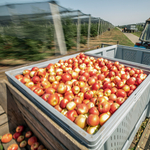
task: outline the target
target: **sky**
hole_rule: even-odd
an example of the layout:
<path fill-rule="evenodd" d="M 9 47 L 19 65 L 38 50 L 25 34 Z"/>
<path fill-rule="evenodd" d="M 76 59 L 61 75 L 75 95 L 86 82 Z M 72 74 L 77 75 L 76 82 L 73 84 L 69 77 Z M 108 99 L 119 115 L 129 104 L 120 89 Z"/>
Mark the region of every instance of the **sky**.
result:
<path fill-rule="evenodd" d="M 133 24 L 138 23 L 142 23 L 146 21 L 150 16 L 150 0 L 56 0 L 60 6 L 74 10 L 79 10 L 86 14 L 90 14 L 94 17 L 100 17 L 100 18 L 109 22 L 116 26 L 119 25 Z M 44 2 L 49 0 L 0 0 L 0 4 L 20 2 L 37 2 L 42 1 Z"/>
<path fill-rule="evenodd" d="M 111 23 L 116 26 L 118 25 L 122 25 L 140 23 L 145 22 L 149 17 L 150 19 L 150 0 L 57 0 L 58 4 L 64 7 L 69 8 L 75 10 L 81 10 L 82 12 L 86 14 L 90 14 L 94 17 L 99 17 Z"/>

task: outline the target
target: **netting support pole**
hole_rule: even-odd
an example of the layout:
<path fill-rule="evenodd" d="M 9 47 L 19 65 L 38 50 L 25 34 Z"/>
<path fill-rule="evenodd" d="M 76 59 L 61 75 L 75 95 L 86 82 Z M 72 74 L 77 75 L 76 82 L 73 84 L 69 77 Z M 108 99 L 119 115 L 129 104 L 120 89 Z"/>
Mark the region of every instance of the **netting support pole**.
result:
<path fill-rule="evenodd" d="M 88 50 L 89 48 L 90 37 L 90 33 L 91 23 L 91 15 L 89 15 L 89 19 L 88 30 L 88 43 L 87 41 L 88 45 Z"/>
<path fill-rule="evenodd" d="M 81 25 L 80 12 L 78 10 L 78 18 L 77 31 L 77 51 L 81 50 L 80 49 L 80 35 L 81 29 Z"/>
<path fill-rule="evenodd" d="M 67 54 L 66 46 L 65 41 L 63 30 L 62 26 L 61 19 L 59 12 L 59 10 L 57 4 L 49 3 L 51 12 L 52 14 L 53 21 L 56 35 L 57 40 L 59 48 L 61 54 L 63 55 Z"/>
<path fill-rule="evenodd" d="M 97 37 L 99 40 L 99 36 L 100 32 L 99 34 L 100 24 L 100 17 L 99 19 L 98 26 L 98 30 Z"/>

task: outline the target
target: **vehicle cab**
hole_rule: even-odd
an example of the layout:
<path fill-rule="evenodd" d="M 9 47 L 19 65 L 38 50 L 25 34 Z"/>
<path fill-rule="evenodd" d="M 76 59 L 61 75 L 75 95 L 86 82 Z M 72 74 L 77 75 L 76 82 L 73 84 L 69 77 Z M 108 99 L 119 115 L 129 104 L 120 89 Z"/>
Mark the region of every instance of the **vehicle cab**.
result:
<path fill-rule="evenodd" d="M 150 18 L 147 20 L 146 21 L 145 26 L 143 31 L 142 31 L 141 35 L 139 39 L 141 42 L 137 42 L 134 47 L 142 48 L 149 49 L 150 49 Z"/>

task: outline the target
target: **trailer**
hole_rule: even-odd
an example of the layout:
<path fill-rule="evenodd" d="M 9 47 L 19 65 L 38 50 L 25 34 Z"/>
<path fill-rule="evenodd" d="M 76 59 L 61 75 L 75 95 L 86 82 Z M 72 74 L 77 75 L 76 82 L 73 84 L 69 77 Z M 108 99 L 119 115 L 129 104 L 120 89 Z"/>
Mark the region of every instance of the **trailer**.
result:
<path fill-rule="evenodd" d="M 133 32 L 133 33 L 137 31 L 138 29 L 137 30 L 136 25 L 126 25 L 122 31 L 123 32 L 128 32 L 126 33 L 130 32 L 129 33 Z"/>

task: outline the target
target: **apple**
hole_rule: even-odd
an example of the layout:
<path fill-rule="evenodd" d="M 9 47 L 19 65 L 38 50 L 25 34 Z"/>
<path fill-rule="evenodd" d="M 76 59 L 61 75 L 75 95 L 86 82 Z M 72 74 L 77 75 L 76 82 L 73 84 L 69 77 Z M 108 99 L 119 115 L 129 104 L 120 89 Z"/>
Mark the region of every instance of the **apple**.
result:
<path fill-rule="evenodd" d="M 100 104 L 98 103 L 102 103 L 107 100 L 106 99 L 103 95 L 102 97 L 98 97 L 96 101 L 96 105 Z"/>
<path fill-rule="evenodd" d="M 34 76 L 32 79 L 32 83 L 33 81 L 35 85 L 36 84 L 40 82 L 40 77 L 39 76 Z"/>
<path fill-rule="evenodd" d="M 24 75 L 29 75 L 31 71 L 27 69 L 23 71 L 23 75 L 26 76 Z"/>
<path fill-rule="evenodd" d="M 74 86 L 72 87 L 72 91 L 74 94 L 78 94 L 80 91 L 80 87 L 78 86 Z"/>
<path fill-rule="evenodd" d="M 52 94 L 56 93 L 55 92 L 55 89 L 51 87 L 45 89 L 45 93 Z"/>
<path fill-rule="evenodd" d="M 95 78 L 91 77 L 88 79 L 88 84 L 91 85 L 92 85 L 96 82 Z"/>
<path fill-rule="evenodd" d="M 31 79 L 24 76 L 21 80 L 22 83 L 24 84 L 28 82 L 31 82 Z"/>
<path fill-rule="evenodd" d="M 111 90 L 107 88 L 103 90 L 105 91 L 103 92 L 104 96 L 108 96 L 107 97 L 111 95 Z"/>
<path fill-rule="evenodd" d="M 23 75 L 19 74 L 14 77 L 19 80 L 20 82 L 23 77 Z"/>
<path fill-rule="evenodd" d="M 110 114 L 108 113 L 104 113 L 100 114 L 99 119 L 101 127 L 110 117 Z"/>
<path fill-rule="evenodd" d="M 89 90 L 84 93 L 84 98 L 87 99 L 91 99 L 94 95 L 94 94 L 92 90 Z"/>
<path fill-rule="evenodd" d="M 126 92 L 129 92 L 130 90 L 130 86 L 126 84 L 121 88 Z"/>
<path fill-rule="evenodd" d="M 36 149 L 39 150 L 44 150 L 44 146 L 42 145 L 38 145 L 40 146 Z"/>
<path fill-rule="evenodd" d="M 66 104 L 67 111 L 68 110 L 74 110 L 76 107 L 76 103 L 73 101 L 69 102 Z"/>
<path fill-rule="evenodd" d="M 28 141 L 28 145 L 30 145 L 30 147 L 33 143 L 37 142 L 37 137 L 35 136 L 33 136 L 29 138 Z"/>
<path fill-rule="evenodd" d="M 27 131 L 25 134 L 26 139 L 27 138 L 30 138 L 32 136 L 32 132 L 31 131 Z"/>
<path fill-rule="evenodd" d="M 136 80 L 134 77 L 132 77 L 128 79 L 127 82 L 128 85 L 134 85 Z"/>
<path fill-rule="evenodd" d="M 13 138 L 16 139 L 21 135 L 21 132 L 16 132 L 13 134 Z"/>
<path fill-rule="evenodd" d="M 122 89 L 119 89 L 116 93 L 116 94 L 117 97 L 121 97 L 125 98 L 127 96 L 126 92 Z"/>
<path fill-rule="evenodd" d="M 85 115 L 81 114 L 78 116 L 77 116 L 74 122 L 75 124 L 79 126 L 79 127 L 83 129 L 84 128 L 87 126 L 87 117 Z"/>
<path fill-rule="evenodd" d="M 69 101 L 68 99 L 63 99 L 62 101 L 61 99 L 60 106 L 62 109 L 66 108 L 66 106 Z"/>
<path fill-rule="evenodd" d="M 66 114 L 65 116 L 73 122 L 78 115 L 76 111 L 77 110 L 69 110 Z"/>
<path fill-rule="evenodd" d="M 55 94 L 50 95 L 47 101 L 51 106 L 57 106 L 55 105 L 59 104 L 60 99 L 59 98 L 58 94 L 57 93 L 53 93 Z"/>
<path fill-rule="evenodd" d="M 49 81 L 43 81 L 42 80 L 41 85 L 44 90 L 50 87 L 51 85 Z"/>
<path fill-rule="evenodd" d="M 39 142 L 34 142 L 31 146 L 31 150 L 37 150 L 37 149 L 39 146 Z"/>
<path fill-rule="evenodd" d="M 117 98 L 116 94 L 110 94 L 109 99 L 109 100 L 116 101 L 117 99 Z"/>
<path fill-rule="evenodd" d="M 113 103 L 110 107 L 110 113 L 112 114 L 121 106 L 117 103 Z"/>
<path fill-rule="evenodd" d="M 65 93 L 64 99 L 69 99 L 67 100 L 72 101 L 74 98 L 74 94 L 72 93 L 65 94 L 67 93 Z"/>
<path fill-rule="evenodd" d="M 24 130 L 24 126 L 23 125 L 19 125 L 18 127 L 17 125 L 16 132 L 22 132 Z"/>
<path fill-rule="evenodd" d="M 118 97 L 116 101 L 116 103 L 119 103 L 117 104 L 122 105 L 124 103 L 125 99 L 126 98 L 120 97 Z"/>
<path fill-rule="evenodd" d="M 34 89 L 33 92 L 39 96 L 41 96 L 45 93 L 44 92 L 42 88 L 38 88 L 38 87 Z"/>
<path fill-rule="evenodd" d="M 100 84 L 96 83 L 95 82 L 92 86 L 92 90 L 99 90 L 100 88 Z"/>
<path fill-rule="evenodd" d="M 89 109 L 95 106 L 95 104 L 89 100 L 90 101 L 86 104 L 88 108 Z"/>
<path fill-rule="evenodd" d="M 65 84 L 66 81 L 71 81 L 72 78 L 70 74 L 65 73 L 65 74 L 62 75 L 62 80 Z"/>
<path fill-rule="evenodd" d="M 87 130 L 86 131 L 87 133 L 92 134 L 96 133 L 96 132 L 99 128 L 101 126 L 98 125 L 96 126 L 88 126 Z"/>
<path fill-rule="evenodd" d="M 88 112 L 90 114 L 92 114 L 99 115 L 99 111 L 98 111 L 97 107 L 91 107 Z"/>
<path fill-rule="evenodd" d="M 64 83 L 60 83 L 59 85 L 58 83 L 57 92 L 63 94 L 66 92 L 67 88 L 65 84 Z"/>
<path fill-rule="evenodd" d="M 77 107 L 77 112 L 80 116 L 80 114 L 84 114 L 88 113 L 88 109 L 87 105 L 82 103 L 83 104 L 78 104 Z"/>
<path fill-rule="evenodd" d="M 100 121 L 99 120 L 99 116 L 94 114 L 90 114 L 87 119 L 87 124 L 90 126 L 97 126 L 98 125 Z"/>
<path fill-rule="evenodd" d="M 24 140 L 22 141 L 21 142 L 19 145 L 22 149 L 23 148 L 27 145 L 27 141 Z"/>
<path fill-rule="evenodd" d="M 106 101 L 103 102 L 98 104 L 98 109 L 100 113 L 105 113 L 109 111 L 110 109 L 110 103 Z"/>
<path fill-rule="evenodd" d="M 17 139 L 17 143 L 18 141 L 19 143 L 23 141 L 24 139 L 24 135 L 20 135 Z"/>

